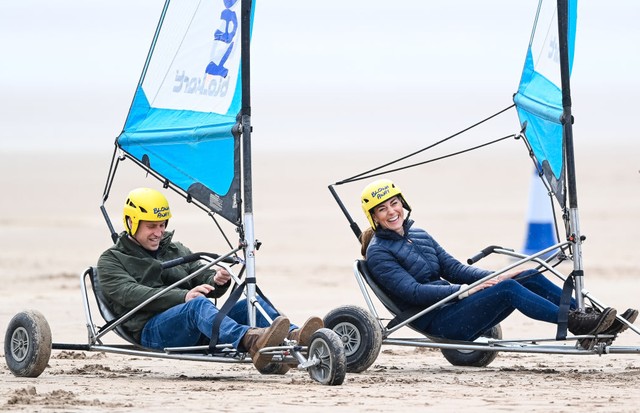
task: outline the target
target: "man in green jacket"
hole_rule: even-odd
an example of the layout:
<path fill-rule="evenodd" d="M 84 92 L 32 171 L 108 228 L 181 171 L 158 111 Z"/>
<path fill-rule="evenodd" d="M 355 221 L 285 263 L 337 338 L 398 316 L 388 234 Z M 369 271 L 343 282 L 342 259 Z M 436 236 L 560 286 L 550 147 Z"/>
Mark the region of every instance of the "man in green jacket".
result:
<path fill-rule="evenodd" d="M 126 231 L 121 233 L 116 243 L 100 256 L 97 267 L 99 280 L 109 306 L 116 315 L 121 316 L 133 309 L 158 292 L 196 271 L 202 264 L 194 262 L 163 269 L 162 262 L 189 255 L 191 251 L 181 243 L 172 240 L 173 232 L 165 231 L 171 214 L 167 199 L 157 190 L 146 188 L 138 188 L 129 193 L 124 208 L 123 220 Z M 123 327 L 144 347 L 161 350 L 166 347 L 179 347 L 196 345 L 211 337 L 214 319 L 219 310 L 209 298 L 219 298 L 228 290 L 232 277 L 223 267 L 206 271 L 168 291 L 150 302 L 123 323 Z M 260 297 L 256 298 L 273 321 L 271 325 L 258 311 L 256 319 L 257 329 L 248 325 L 247 305 L 246 300 L 239 300 L 222 320 L 219 329 L 219 343 L 231 344 L 240 351 L 247 351 L 252 358 L 254 366 L 261 372 L 284 371 L 270 367 L 271 355 L 258 353 L 261 348 L 280 345 L 285 339 L 296 340 L 299 345 L 307 346 L 313 333 L 324 325 L 319 317 L 310 317 L 300 329 L 291 323 Z"/>

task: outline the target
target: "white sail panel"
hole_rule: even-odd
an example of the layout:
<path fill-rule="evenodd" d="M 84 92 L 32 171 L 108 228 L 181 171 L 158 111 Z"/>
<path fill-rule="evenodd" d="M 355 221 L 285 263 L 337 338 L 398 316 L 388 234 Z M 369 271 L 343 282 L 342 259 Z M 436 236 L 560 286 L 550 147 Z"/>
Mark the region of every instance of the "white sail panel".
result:
<path fill-rule="evenodd" d="M 241 0 L 167 0 L 165 7 L 123 130 L 116 142 L 120 148 L 204 205 L 234 223 L 240 223 L 240 127 L 236 118 L 241 108 L 242 95 L 241 38 Z"/>
<path fill-rule="evenodd" d="M 240 2 L 236 2 L 228 8 L 224 8 L 224 1 L 183 0 L 173 13 L 167 14 L 163 22 L 163 29 L 160 33 L 154 48 L 153 59 L 149 65 L 142 87 L 151 106 L 155 108 L 191 110 L 227 114 L 232 101 L 238 78 L 228 73 L 238 73 L 240 64 L 240 20 Z"/>

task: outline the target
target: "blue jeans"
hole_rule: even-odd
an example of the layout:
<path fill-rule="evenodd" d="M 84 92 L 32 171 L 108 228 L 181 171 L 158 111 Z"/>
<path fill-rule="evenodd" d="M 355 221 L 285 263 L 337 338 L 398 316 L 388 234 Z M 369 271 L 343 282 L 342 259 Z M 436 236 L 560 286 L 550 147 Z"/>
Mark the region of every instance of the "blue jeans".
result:
<path fill-rule="evenodd" d="M 417 329 L 433 336 L 456 340 L 473 341 L 482 335 L 486 331 L 502 321 L 516 309 L 526 316 L 536 320 L 557 324 L 560 299 L 563 290 L 535 270 L 527 270 L 512 279 L 503 280 L 495 285 L 477 292 L 462 300 L 456 301 L 437 310 L 430 322 L 425 323 L 418 319 L 411 324 Z M 572 297 L 570 308 L 576 308 L 575 301 Z"/>
<path fill-rule="evenodd" d="M 147 348 L 160 349 L 167 347 L 182 347 L 208 343 L 207 339 L 211 337 L 213 322 L 215 317 L 219 310 L 210 300 L 204 297 L 199 297 L 182 304 L 177 305 L 151 318 L 144 326 L 141 337 L 141 344 Z M 232 344 L 234 348 L 241 350 L 248 350 L 239 348 L 241 339 L 250 327 L 248 323 L 247 303 L 245 298 L 237 302 L 223 319 L 220 325 L 218 342 L 222 344 Z M 275 309 L 258 296 L 257 300 L 272 320 L 280 315 Z M 269 323 L 258 310 L 256 316 L 256 327 L 269 327 Z M 296 325 L 291 325 L 290 330 L 295 329 Z"/>

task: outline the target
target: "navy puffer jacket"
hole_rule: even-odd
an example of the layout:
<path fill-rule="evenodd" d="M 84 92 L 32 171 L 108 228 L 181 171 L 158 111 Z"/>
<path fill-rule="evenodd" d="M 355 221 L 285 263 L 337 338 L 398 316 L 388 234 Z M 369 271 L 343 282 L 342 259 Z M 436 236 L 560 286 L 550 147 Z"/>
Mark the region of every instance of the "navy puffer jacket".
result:
<path fill-rule="evenodd" d="M 424 309 L 458 291 L 462 284 L 470 284 L 490 274 L 492 272 L 463 264 L 449 254 L 424 230 L 412 227 L 413 221 L 407 218 L 404 223 L 404 237 L 391 230 L 378 227 L 367 249 L 366 262 L 372 276 L 400 309 L 404 311 L 416 307 Z"/>

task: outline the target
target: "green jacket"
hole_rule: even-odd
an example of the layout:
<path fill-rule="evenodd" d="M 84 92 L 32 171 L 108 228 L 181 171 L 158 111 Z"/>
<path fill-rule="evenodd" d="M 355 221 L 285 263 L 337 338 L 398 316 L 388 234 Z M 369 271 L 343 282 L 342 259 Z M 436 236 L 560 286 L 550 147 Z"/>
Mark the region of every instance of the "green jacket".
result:
<path fill-rule="evenodd" d="M 172 242 L 173 232 L 166 231 L 161 241 L 155 258 L 146 250 L 129 238 L 126 232 L 121 233 L 116 243 L 100 256 L 97 266 L 99 280 L 104 294 L 112 311 L 118 316 L 122 316 L 164 288 L 192 273 L 203 265 L 197 261 L 162 270 L 161 266 L 162 262 L 191 254 L 190 249 L 178 242 Z M 149 303 L 126 321 L 123 325 L 139 343 L 142 330 L 147 321 L 155 315 L 184 302 L 188 291 L 198 285 L 209 284 L 216 288 L 207 297 L 212 298 L 222 297 L 231 283 L 220 286 L 216 285 L 212 280 L 216 270 L 210 269 L 190 280 L 177 286 Z"/>

